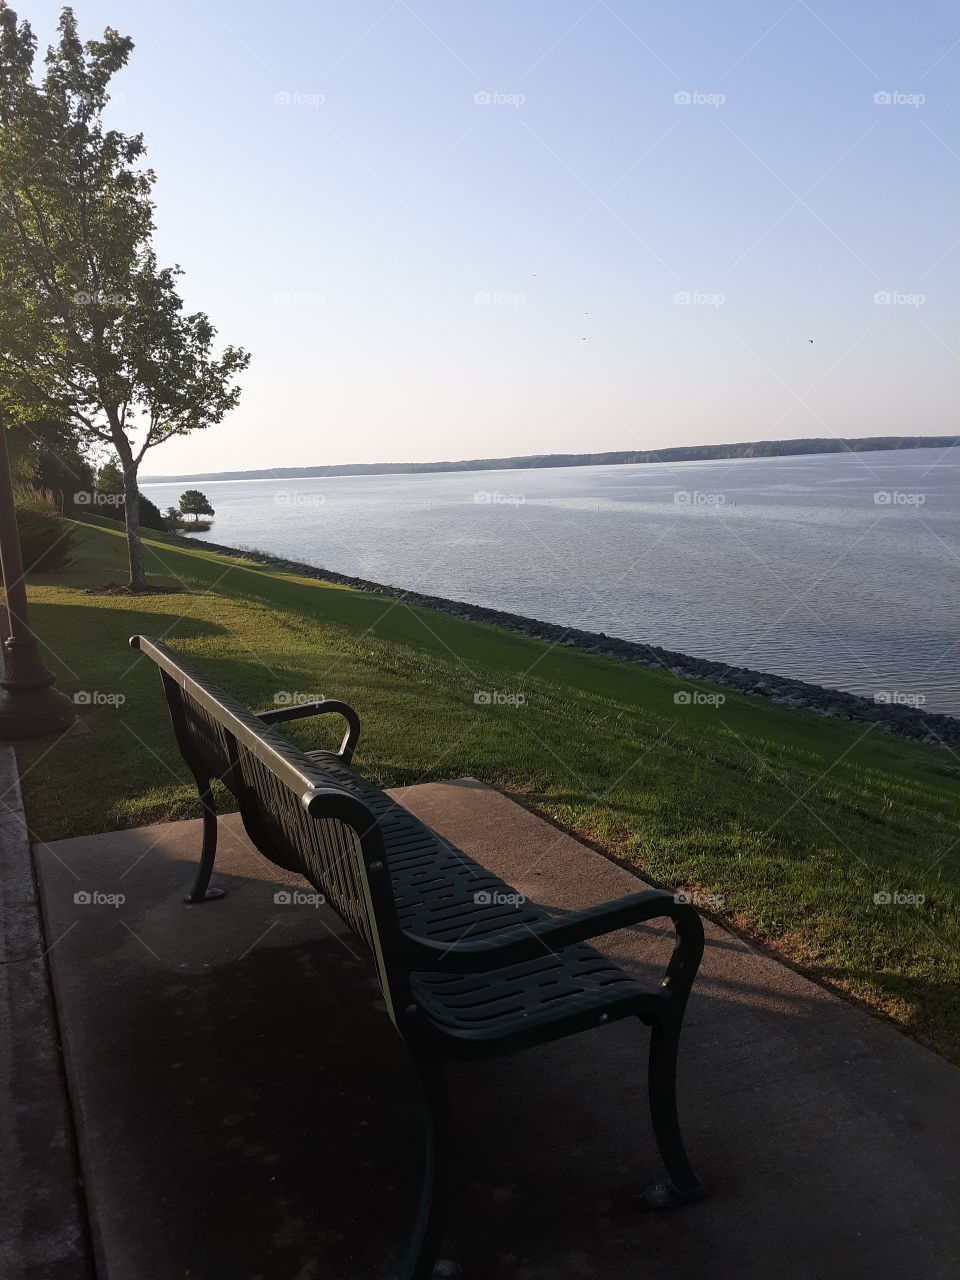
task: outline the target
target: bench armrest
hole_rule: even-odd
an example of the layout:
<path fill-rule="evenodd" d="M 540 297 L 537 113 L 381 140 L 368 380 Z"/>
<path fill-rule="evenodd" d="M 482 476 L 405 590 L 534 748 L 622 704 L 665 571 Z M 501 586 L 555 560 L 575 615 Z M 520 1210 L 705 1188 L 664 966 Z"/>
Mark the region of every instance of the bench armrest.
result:
<path fill-rule="evenodd" d="M 339 747 L 339 755 L 348 766 L 350 764 L 360 735 L 360 721 L 357 712 L 347 704 L 338 700 L 326 699 L 321 701 L 279 707 L 257 714 L 259 719 L 266 724 L 271 725 L 297 719 L 332 713 L 337 713 L 343 716 L 347 722 L 347 729 Z"/>
<path fill-rule="evenodd" d="M 696 974 L 703 953 L 704 938 L 702 922 L 696 910 L 688 903 L 678 902 L 673 894 L 658 890 L 649 890 L 530 925 L 523 923 L 501 931 L 488 939 L 461 942 L 448 945 L 406 933 L 414 952 L 414 967 L 437 972 L 480 973 L 539 958 L 549 952 L 648 920 L 667 916 L 674 921 L 677 940 L 662 986 L 686 995 Z"/>

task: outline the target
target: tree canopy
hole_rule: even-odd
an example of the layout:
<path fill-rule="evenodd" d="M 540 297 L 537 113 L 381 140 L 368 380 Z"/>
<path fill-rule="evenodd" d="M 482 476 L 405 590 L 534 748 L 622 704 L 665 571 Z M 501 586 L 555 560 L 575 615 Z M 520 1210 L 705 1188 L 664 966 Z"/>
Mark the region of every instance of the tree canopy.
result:
<path fill-rule="evenodd" d="M 134 43 L 109 27 L 101 39 L 81 43 L 72 9 L 62 9 L 58 43 L 47 51 L 43 76 L 34 81 L 36 42 L 29 24 L 4 7 L 0 11 L 0 383 L 0 411 L 8 422 L 26 423 L 46 414 L 78 431 L 89 447 L 108 446 L 116 452 L 123 474 L 132 587 L 145 586 L 139 537 L 137 471 L 147 449 L 219 422 L 240 399 L 235 377 L 249 365 L 249 355 L 234 345 L 214 354 L 215 329 L 204 312 L 186 314 L 175 284 L 182 268 L 159 265 L 150 240 L 154 230 L 153 169 L 143 168 L 144 138 L 104 128 L 102 118 L 111 78 L 126 64 Z"/>

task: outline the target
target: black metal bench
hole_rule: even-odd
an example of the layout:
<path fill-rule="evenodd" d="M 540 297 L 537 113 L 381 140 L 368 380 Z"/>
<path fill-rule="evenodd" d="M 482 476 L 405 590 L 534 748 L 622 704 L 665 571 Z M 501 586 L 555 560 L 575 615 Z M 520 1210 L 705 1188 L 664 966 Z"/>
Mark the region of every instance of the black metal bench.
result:
<path fill-rule="evenodd" d="M 646 1198 L 654 1207 L 672 1207 L 702 1197 L 706 1188 L 687 1160 L 678 1125 L 675 1085 L 677 1051 L 684 1009 L 703 952 L 703 928 L 696 910 L 663 891 L 644 891 L 604 905 L 553 917 L 529 902 L 516 903 L 514 890 L 349 768 L 361 729 L 356 713 L 344 703 L 330 700 L 254 713 L 194 673 L 179 655 L 155 640 L 135 635 L 129 643 L 159 665 L 178 746 L 198 785 L 204 822 L 200 865 L 187 901 L 195 904 L 223 893 L 210 885 L 217 840 L 217 820 L 210 782 L 220 779 L 236 798 L 245 830 L 258 850 L 274 863 L 309 880 L 372 954 L 389 1016 L 413 1052 L 427 1098 L 428 1138 L 425 1176 L 417 1221 L 400 1276 L 414 1280 L 430 1276 L 441 1229 L 448 1128 L 442 1074 L 444 1060 L 500 1055 L 633 1015 L 651 1027 L 648 1086 L 654 1135 L 669 1178 L 647 1189 Z M 649 990 L 586 943 L 587 939 L 659 917 L 672 918 L 677 941 L 659 991 Z M 300 751 L 271 727 L 285 720 L 337 712 L 348 724 L 339 751 Z"/>

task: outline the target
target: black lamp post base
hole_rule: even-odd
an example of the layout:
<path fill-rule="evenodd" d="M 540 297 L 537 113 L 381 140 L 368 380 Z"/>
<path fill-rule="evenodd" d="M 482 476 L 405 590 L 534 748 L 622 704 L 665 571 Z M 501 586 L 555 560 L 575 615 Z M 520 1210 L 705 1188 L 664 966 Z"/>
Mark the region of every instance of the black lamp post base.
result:
<path fill-rule="evenodd" d="M 0 688 L 0 742 L 17 743 L 62 734 L 73 726 L 76 720 L 76 711 L 70 699 L 50 685 L 45 686 L 14 689 Z"/>

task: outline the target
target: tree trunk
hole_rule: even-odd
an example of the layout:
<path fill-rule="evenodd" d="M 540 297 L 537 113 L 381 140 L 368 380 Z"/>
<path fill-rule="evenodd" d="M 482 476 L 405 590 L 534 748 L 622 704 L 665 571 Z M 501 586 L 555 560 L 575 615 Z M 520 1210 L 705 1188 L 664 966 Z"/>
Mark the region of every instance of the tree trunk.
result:
<path fill-rule="evenodd" d="M 144 589 L 147 585 L 143 565 L 143 556 L 139 518 L 138 466 L 128 445 L 126 449 L 118 447 L 117 451 L 123 469 L 125 522 L 127 540 L 130 578 L 129 585 L 134 590 Z"/>

